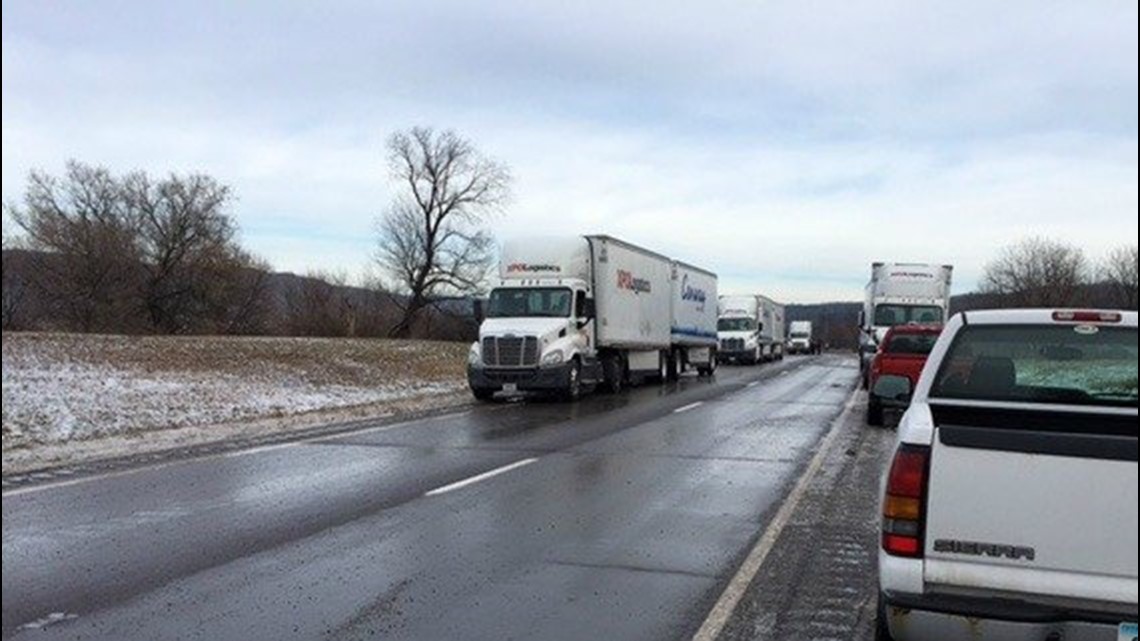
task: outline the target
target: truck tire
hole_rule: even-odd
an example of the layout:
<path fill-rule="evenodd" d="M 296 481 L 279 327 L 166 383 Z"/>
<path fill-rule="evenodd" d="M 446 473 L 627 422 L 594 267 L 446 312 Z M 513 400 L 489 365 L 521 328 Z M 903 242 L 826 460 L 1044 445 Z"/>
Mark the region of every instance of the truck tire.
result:
<path fill-rule="evenodd" d="M 878 601 L 874 641 L 894 641 L 887 624 L 887 619 L 886 610 L 881 594 Z"/>
<path fill-rule="evenodd" d="M 702 366 L 698 366 L 697 370 L 699 376 L 706 376 L 704 377 L 712 376 L 715 372 L 717 365 L 717 360 L 714 354 L 712 355 L 708 363 Z"/>
<path fill-rule="evenodd" d="M 659 359 L 658 372 L 655 378 L 655 382 L 660 383 L 666 383 L 669 379 L 669 352 L 665 351 L 659 352 Z"/>
<path fill-rule="evenodd" d="M 611 356 L 605 358 L 602 362 L 602 370 L 604 383 L 604 387 L 609 393 L 616 394 L 621 392 L 624 385 L 624 373 L 620 358 L 615 356 Z"/>
<path fill-rule="evenodd" d="M 867 424 L 871 426 L 882 426 L 884 423 L 884 410 L 881 402 L 874 396 L 870 396 L 868 400 L 866 419 Z"/>
<path fill-rule="evenodd" d="M 489 402 L 493 400 L 495 390 L 484 388 L 472 388 L 472 394 L 477 401 L 484 402 Z"/>
<path fill-rule="evenodd" d="M 577 401 L 581 396 L 581 390 L 582 386 L 581 379 L 581 365 L 578 359 L 574 358 L 568 371 L 568 377 L 567 386 L 563 393 L 564 399 L 568 401 Z"/>
<path fill-rule="evenodd" d="M 678 380 L 680 373 L 680 355 L 677 350 L 669 350 L 667 358 L 667 380 L 672 381 Z"/>

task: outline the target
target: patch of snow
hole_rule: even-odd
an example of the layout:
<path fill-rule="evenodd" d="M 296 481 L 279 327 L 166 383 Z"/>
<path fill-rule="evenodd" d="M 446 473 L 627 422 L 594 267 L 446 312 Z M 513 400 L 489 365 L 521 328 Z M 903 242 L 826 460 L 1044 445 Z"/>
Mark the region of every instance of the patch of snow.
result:
<path fill-rule="evenodd" d="M 164 443 L 216 440 L 228 434 L 244 434 L 291 429 L 332 421 L 389 414 L 403 406 L 426 409 L 435 402 L 454 405 L 467 394 L 462 372 L 464 345 L 326 339 L 142 338 L 59 335 L 5 335 L 3 344 L 2 402 L 5 473 L 11 471 L 20 450 L 44 448 L 57 452 L 78 442 L 118 440 L 130 452 L 148 448 L 139 446 L 139 436 L 174 431 L 178 436 L 146 439 Z"/>

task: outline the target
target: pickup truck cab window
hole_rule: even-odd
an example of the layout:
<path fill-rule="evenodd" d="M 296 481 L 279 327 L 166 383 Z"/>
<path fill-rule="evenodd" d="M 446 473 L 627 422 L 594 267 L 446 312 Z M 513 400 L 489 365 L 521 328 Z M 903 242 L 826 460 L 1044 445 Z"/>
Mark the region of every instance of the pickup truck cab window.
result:
<path fill-rule="evenodd" d="M 958 333 L 943 362 L 929 395 L 934 398 L 1137 407 L 1137 333 L 1134 328 L 1072 325 L 1040 326 L 979 326 L 967 326 Z"/>

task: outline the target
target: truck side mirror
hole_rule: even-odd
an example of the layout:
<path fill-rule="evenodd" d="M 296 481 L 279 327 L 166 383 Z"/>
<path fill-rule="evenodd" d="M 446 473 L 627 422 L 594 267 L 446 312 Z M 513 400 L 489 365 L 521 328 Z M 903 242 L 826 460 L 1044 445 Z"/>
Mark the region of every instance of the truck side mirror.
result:
<path fill-rule="evenodd" d="M 595 303 L 594 299 L 586 298 L 585 292 L 579 292 L 577 296 L 578 319 L 576 324 L 579 329 L 583 328 L 591 320 L 595 317 Z"/>
<path fill-rule="evenodd" d="M 472 300 L 473 308 L 473 315 L 477 324 L 481 324 L 485 319 L 484 301 L 478 297 Z"/>

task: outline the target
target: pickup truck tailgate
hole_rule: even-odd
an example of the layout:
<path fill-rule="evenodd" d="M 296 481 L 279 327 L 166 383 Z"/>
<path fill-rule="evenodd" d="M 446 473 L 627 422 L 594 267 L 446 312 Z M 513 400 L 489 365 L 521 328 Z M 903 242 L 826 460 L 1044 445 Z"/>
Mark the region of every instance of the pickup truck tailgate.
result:
<path fill-rule="evenodd" d="M 924 581 L 929 585 L 952 586 L 957 589 L 1025 593 L 1131 604 L 1137 601 L 1137 421 L 1136 412 L 1063 412 L 930 404 L 934 428 L 929 475 L 925 548 Z"/>

